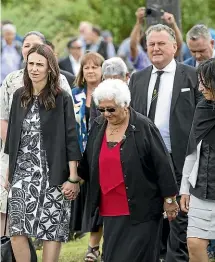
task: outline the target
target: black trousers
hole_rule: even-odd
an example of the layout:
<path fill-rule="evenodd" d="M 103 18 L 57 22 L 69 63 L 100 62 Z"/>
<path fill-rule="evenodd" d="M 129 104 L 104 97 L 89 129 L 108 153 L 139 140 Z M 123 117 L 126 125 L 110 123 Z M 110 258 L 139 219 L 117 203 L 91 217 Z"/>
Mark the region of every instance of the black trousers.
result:
<path fill-rule="evenodd" d="M 165 262 L 188 262 L 189 258 L 187 246 L 187 232 L 188 218 L 187 214 L 181 211 L 180 211 L 176 219 L 170 222 L 170 231 L 167 243 L 167 251 L 166 258 Z M 180 200 L 180 197 L 177 198 L 178 204 Z"/>
<path fill-rule="evenodd" d="M 169 235 L 170 229 L 169 223 L 168 219 L 163 219 L 162 224 L 162 236 L 160 246 L 160 258 L 164 259 L 166 257 L 167 247 L 167 243 Z"/>
<path fill-rule="evenodd" d="M 177 216 L 175 220 L 171 221 L 169 224 L 170 229 L 169 231 L 169 235 L 167 241 L 167 245 L 166 258 L 165 262 L 188 262 L 189 258 L 187 246 L 187 235 L 188 217 L 186 213 L 181 211 L 180 211 Z M 179 188 L 180 190 L 180 179 L 181 175 L 177 170 L 176 166 L 175 166 L 173 158 L 172 157 L 173 164 L 175 171 L 175 173 Z M 180 197 L 177 197 L 177 201 L 180 206 Z M 166 226 L 163 231 L 164 232 L 165 228 L 168 232 L 168 227 Z M 163 236 L 164 240 L 162 241 L 165 241 L 165 237 L 166 235 Z"/>

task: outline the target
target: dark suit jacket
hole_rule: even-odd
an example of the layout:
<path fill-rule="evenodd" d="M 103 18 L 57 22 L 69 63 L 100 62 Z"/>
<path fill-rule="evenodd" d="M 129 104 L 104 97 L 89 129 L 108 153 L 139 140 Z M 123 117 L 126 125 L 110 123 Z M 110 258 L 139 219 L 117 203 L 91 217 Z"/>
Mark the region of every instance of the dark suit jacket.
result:
<path fill-rule="evenodd" d="M 127 198 L 129 208 L 132 222 L 134 223 L 147 221 L 162 216 L 164 197 L 175 195 L 178 191 L 171 160 L 158 130 L 154 124 L 147 118 L 136 112 L 131 107 L 130 111 L 131 113 L 128 127 L 125 133 L 126 139 L 120 144 L 120 156 L 124 180 L 126 188 Z M 78 175 L 88 182 L 90 190 L 87 199 L 87 203 L 88 215 L 94 215 L 96 210 L 100 203 L 99 165 L 99 156 L 103 139 L 107 124 L 107 121 L 102 115 L 95 119 L 95 120 L 89 135 L 86 149 L 78 167 Z"/>
<path fill-rule="evenodd" d="M 67 71 L 60 69 L 60 73 L 65 76 L 71 88 L 71 89 L 75 87 L 74 85 L 75 77 L 73 74 Z"/>
<path fill-rule="evenodd" d="M 177 63 L 174 82 L 173 86 L 173 90 L 170 113 L 170 135 L 172 151 L 173 162 L 176 169 L 176 176 L 178 184 L 180 184 L 181 180 L 183 166 L 186 154 L 187 145 L 192 122 L 196 105 L 201 98 L 201 94 L 199 93 L 197 88 L 198 84 L 197 74 L 195 68 L 179 63 Z M 151 66 L 143 70 L 133 74 L 129 84 L 131 92 L 131 106 L 138 112 L 144 115 L 147 115 L 147 105 L 148 87 L 151 75 L 152 67 Z M 182 92 L 181 90 L 184 88 L 189 88 L 190 91 Z"/>
<path fill-rule="evenodd" d="M 42 103 L 39 109 L 44 148 L 45 148 L 50 172 L 50 176 L 49 180 L 50 186 L 56 185 L 60 185 L 68 179 L 69 175 L 69 167 L 68 162 L 71 161 L 80 160 L 81 156 L 76 129 L 76 122 L 74 114 L 73 103 L 70 95 L 66 91 L 62 90 L 63 91 L 56 96 L 56 108 L 47 111 Z M 9 155 L 9 179 L 10 183 L 12 180 L 16 164 L 17 155 L 18 153 L 22 128 L 22 124 L 24 119 L 32 104 L 30 103 L 27 108 L 21 107 L 21 97 L 23 88 L 19 88 L 14 94 L 11 108 L 6 141 L 5 148 L 5 153 Z"/>
<path fill-rule="evenodd" d="M 74 73 L 71 61 L 70 60 L 69 56 L 63 59 L 60 59 L 58 63 L 61 70 L 67 71 L 74 75 Z"/>

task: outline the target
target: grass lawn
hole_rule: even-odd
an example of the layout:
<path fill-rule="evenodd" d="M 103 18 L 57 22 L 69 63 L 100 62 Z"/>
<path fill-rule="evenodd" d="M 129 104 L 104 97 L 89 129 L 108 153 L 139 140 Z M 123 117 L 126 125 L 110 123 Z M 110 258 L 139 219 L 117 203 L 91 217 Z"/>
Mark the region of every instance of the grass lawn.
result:
<path fill-rule="evenodd" d="M 89 235 L 86 235 L 85 237 L 79 240 L 73 241 L 67 243 L 62 245 L 61 253 L 60 257 L 59 262 L 82 262 L 84 261 L 84 257 L 88 246 Z M 38 258 L 38 262 L 42 262 L 42 251 L 37 251 Z"/>
<path fill-rule="evenodd" d="M 79 240 L 73 241 L 70 242 L 62 245 L 62 248 L 60 257 L 59 262 L 83 262 L 84 260 L 84 258 L 88 244 L 89 235 L 88 237 L 88 235 L 83 238 Z M 42 251 L 37 251 L 38 258 L 38 262 L 42 262 Z M 215 262 L 215 260 L 210 260 L 210 262 Z"/>

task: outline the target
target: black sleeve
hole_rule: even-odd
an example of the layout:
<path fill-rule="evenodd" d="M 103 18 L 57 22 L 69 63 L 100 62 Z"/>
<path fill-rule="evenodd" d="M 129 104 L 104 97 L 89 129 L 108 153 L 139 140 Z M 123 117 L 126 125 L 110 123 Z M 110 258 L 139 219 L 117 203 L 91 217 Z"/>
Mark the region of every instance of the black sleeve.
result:
<path fill-rule="evenodd" d="M 134 74 L 132 74 L 129 82 L 129 86 L 130 92 L 132 89 L 134 78 Z"/>
<path fill-rule="evenodd" d="M 134 74 L 132 74 L 129 82 L 129 87 L 131 95 L 131 99 L 130 106 L 133 107 L 133 92 L 134 78 Z"/>
<path fill-rule="evenodd" d="M 8 124 L 7 133 L 5 144 L 4 151 L 4 153 L 9 155 L 10 151 L 9 153 L 10 144 L 9 146 L 10 138 L 10 133 L 12 122 L 12 120 L 16 112 L 16 106 L 18 90 L 14 93 L 11 107 L 10 112 Z"/>
<path fill-rule="evenodd" d="M 8 155 L 9 155 L 9 148 L 10 134 L 11 125 L 12 111 L 12 107 L 10 113 L 9 118 L 7 132 L 6 140 L 5 142 L 4 153 Z"/>
<path fill-rule="evenodd" d="M 174 196 L 174 195 L 178 194 L 178 190 L 177 183 L 175 177 L 173 164 L 170 156 L 165 145 L 158 129 L 157 128 L 154 124 L 150 124 L 149 129 L 150 127 L 149 137 L 148 137 L 150 145 L 150 153 L 152 162 L 157 175 L 158 183 L 159 189 L 160 187 L 161 195 L 164 197 Z"/>
<path fill-rule="evenodd" d="M 84 151 L 83 156 L 79 164 L 77 169 L 78 173 L 78 176 L 82 178 L 84 181 L 88 181 L 89 179 L 89 166 L 87 157 L 87 153 L 85 149 L 85 153 Z"/>
<path fill-rule="evenodd" d="M 65 93 L 64 96 L 64 113 L 65 119 L 66 145 L 67 157 L 68 161 L 76 161 L 81 159 L 81 154 L 79 145 L 78 140 L 77 132 L 76 127 L 76 122 L 74 112 L 74 108 L 71 96 Z"/>

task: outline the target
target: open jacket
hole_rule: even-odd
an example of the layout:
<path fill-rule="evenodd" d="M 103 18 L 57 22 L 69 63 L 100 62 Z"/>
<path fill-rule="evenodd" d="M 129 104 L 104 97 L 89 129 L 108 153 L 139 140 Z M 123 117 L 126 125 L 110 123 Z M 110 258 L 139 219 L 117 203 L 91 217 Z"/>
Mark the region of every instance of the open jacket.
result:
<path fill-rule="evenodd" d="M 158 130 L 154 124 L 147 118 L 130 108 L 130 119 L 128 127 L 125 133 L 125 138 L 120 147 L 120 155 L 129 208 L 131 217 L 133 223 L 147 221 L 154 218 L 160 217 L 163 211 L 163 207 L 164 197 L 176 195 L 178 191 L 170 156 L 166 148 Z M 96 118 L 90 132 L 85 152 L 78 168 L 78 175 L 89 183 L 89 194 L 87 199 L 88 213 L 93 216 L 100 203 L 99 165 L 99 157 L 104 134 L 107 124 L 107 120 L 102 116 Z"/>
<path fill-rule="evenodd" d="M 56 107 L 50 110 L 46 110 L 43 104 L 40 103 L 39 110 L 41 125 L 41 130 L 43 137 L 43 142 L 47 157 L 50 173 L 49 180 L 50 186 L 60 185 L 68 179 L 69 175 L 69 161 L 73 161 L 80 160 L 81 154 L 79 147 L 76 129 L 76 123 L 74 113 L 72 98 L 66 91 L 62 90 L 56 97 Z M 14 94 L 11 108 L 6 141 L 5 148 L 5 153 L 9 155 L 9 182 L 12 182 L 13 174 L 15 169 L 17 156 L 19 147 L 23 121 L 32 104 L 31 102 L 26 108 L 21 107 L 21 97 L 23 88 L 19 88 Z"/>
<path fill-rule="evenodd" d="M 198 80 L 196 70 L 195 68 L 176 62 L 176 67 L 175 76 L 174 78 L 170 112 L 169 121 L 169 128 L 171 144 L 172 156 L 175 168 L 177 182 L 180 186 L 182 175 L 182 171 L 186 155 L 187 145 L 192 124 L 194 114 L 197 103 L 202 99 L 202 95 L 198 92 Z M 147 114 L 147 104 L 149 83 L 151 78 L 151 73 L 153 69 L 153 66 L 149 66 L 149 67 L 145 69 L 135 73 L 131 77 L 129 85 L 131 93 L 131 106 L 138 112 L 146 116 Z"/>

